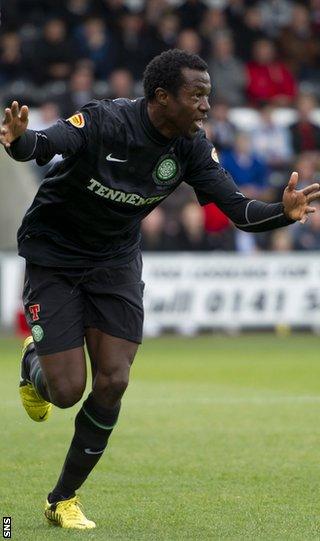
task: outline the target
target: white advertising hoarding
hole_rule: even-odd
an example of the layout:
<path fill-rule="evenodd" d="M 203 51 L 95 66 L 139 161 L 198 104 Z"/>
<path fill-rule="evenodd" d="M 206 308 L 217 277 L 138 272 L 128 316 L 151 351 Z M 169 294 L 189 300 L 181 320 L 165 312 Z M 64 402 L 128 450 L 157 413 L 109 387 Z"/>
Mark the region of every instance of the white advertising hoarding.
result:
<path fill-rule="evenodd" d="M 248 256 L 212 252 L 210 253 L 195 253 L 145 254 L 143 276 L 146 285 L 145 292 L 145 334 L 156 334 L 164 330 L 171 329 L 184 333 L 190 333 L 205 329 L 223 329 L 227 330 L 253 328 L 261 329 L 278 325 L 288 325 L 300 328 L 312 328 L 320 331 L 320 258 L 318 253 L 303 253 L 281 254 L 267 253 Z M 15 255 L 0 254 L 0 322 L 2 327 L 11 327 L 14 323 L 17 311 L 21 306 L 21 297 L 24 263 L 22 259 Z"/>
<path fill-rule="evenodd" d="M 164 328 L 172 328 L 185 332 L 201 329 L 263 328 L 281 324 L 302 327 L 320 328 L 320 258 L 318 254 L 261 254 L 250 256 L 212 253 L 208 254 L 188 254 L 152 255 L 144 258 L 144 279 L 146 283 L 145 297 L 146 319 L 146 331 L 155 332 Z"/>
<path fill-rule="evenodd" d="M 21 306 L 21 296 L 23 284 L 24 266 L 24 260 L 15 254 L 0 254 L 0 324 L 4 327 L 11 327 L 14 323 L 17 312 Z"/>

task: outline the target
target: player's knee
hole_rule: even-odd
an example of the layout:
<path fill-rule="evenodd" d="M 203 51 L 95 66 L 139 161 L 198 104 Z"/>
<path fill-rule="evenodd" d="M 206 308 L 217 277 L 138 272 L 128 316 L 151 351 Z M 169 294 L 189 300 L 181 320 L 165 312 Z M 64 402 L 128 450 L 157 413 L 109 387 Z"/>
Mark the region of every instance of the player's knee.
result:
<path fill-rule="evenodd" d="M 102 373 L 98 373 L 96 378 L 95 383 L 93 390 L 96 395 L 99 395 L 100 400 L 112 403 L 117 401 L 121 398 L 125 391 L 128 385 L 129 376 L 127 371 L 115 371 L 106 375 Z"/>
<path fill-rule="evenodd" d="M 65 409 L 71 407 L 77 403 L 81 398 L 83 394 L 84 388 L 81 386 L 75 386 L 71 387 L 67 387 L 56 389 L 50 389 L 50 397 L 53 404 L 61 409 Z"/>
<path fill-rule="evenodd" d="M 124 393 L 128 385 L 129 379 L 127 374 L 125 373 L 116 373 L 110 375 L 107 381 L 107 391 L 108 391 L 113 395 L 120 398 Z"/>

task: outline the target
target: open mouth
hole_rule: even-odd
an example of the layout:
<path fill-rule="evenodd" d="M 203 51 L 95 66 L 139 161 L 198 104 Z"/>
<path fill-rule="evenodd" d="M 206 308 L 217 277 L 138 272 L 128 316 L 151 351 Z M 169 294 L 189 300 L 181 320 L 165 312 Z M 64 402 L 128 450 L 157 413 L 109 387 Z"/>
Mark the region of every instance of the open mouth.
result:
<path fill-rule="evenodd" d="M 193 123 L 193 124 L 196 128 L 197 129 L 202 129 L 203 127 L 203 120 L 201 119 L 197 119 L 199 120 L 195 120 Z"/>
<path fill-rule="evenodd" d="M 207 117 L 205 116 L 199 119 L 196 119 L 193 123 L 197 130 L 202 129 L 203 129 L 203 122 Z"/>

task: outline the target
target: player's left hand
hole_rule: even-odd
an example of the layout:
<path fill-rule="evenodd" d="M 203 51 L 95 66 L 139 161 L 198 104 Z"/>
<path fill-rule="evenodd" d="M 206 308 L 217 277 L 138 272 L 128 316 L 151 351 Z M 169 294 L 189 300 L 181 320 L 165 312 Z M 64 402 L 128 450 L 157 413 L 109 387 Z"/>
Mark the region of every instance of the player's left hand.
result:
<path fill-rule="evenodd" d="M 314 183 L 301 190 L 297 190 L 296 188 L 298 181 L 298 172 L 293 172 L 286 188 L 285 188 L 282 201 L 284 206 L 284 212 L 287 218 L 304 223 L 308 220 L 308 214 L 314 213 L 317 210 L 309 204 L 320 197 L 320 187 L 319 183 Z"/>

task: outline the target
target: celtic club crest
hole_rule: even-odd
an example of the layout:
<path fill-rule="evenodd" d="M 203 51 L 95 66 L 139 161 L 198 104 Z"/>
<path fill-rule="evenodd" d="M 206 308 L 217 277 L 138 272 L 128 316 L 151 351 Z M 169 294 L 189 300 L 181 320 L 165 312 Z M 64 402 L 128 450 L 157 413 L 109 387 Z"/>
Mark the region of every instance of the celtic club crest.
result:
<path fill-rule="evenodd" d="M 180 175 L 180 166 L 175 156 L 171 154 L 166 155 L 161 157 L 156 166 L 153 172 L 153 179 L 156 184 L 161 185 L 167 185 L 174 184 Z"/>
<path fill-rule="evenodd" d="M 32 335 L 34 339 L 35 342 L 39 342 L 43 339 L 44 335 L 44 332 L 41 326 L 39 325 L 34 325 L 31 330 L 32 331 Z"/>

